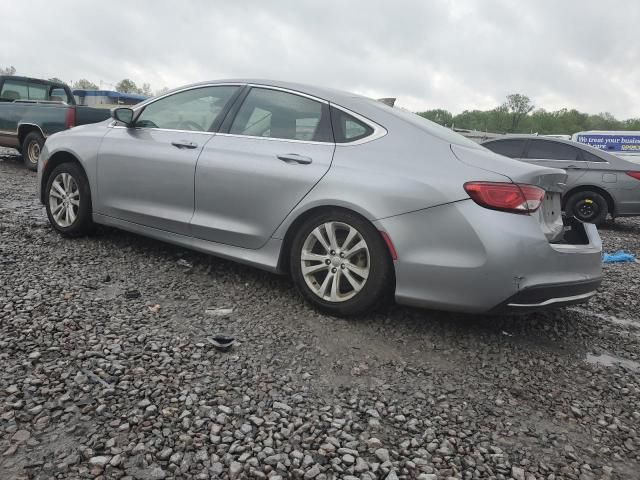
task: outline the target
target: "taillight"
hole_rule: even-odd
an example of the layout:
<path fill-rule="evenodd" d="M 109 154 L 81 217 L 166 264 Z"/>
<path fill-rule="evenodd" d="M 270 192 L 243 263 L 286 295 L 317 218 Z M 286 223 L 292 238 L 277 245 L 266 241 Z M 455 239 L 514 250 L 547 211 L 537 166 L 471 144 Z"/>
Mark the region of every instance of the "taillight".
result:
<path fill-rule="evenodd" d="M 635 179 L 640 180 L 640 171 L 632 171 L 630 172 L 626 172 L 627 175 L 630 176 Z"/>
<path fill-rule="evenodd" d="M 475 202 L 481 206 L 490 209 L 521 214 L 526 214 L 534 212 L 541 206 L 546 191 L 534 185 L 492 182 L 469 182 L 464 184 L 464 189 Z"/>
<path fill-rule="evenodd" d="M 76 120 L 76 113 L 75 108 L 71 107 L 67 109 L 65 117 L 65 125 L 66 129 L 69 129 L 75 126 Z"/>

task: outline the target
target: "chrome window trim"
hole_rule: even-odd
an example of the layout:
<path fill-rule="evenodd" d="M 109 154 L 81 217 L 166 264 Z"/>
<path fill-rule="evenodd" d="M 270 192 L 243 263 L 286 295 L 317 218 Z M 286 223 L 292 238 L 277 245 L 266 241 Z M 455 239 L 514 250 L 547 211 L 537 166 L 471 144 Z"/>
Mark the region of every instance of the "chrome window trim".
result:
<path fill-rule="evenodd" d="M 373 129 L 373 132 L 369 135 L 363 138 L 349 142 L 336 143 L 336 146 L 352 146 L 367 143 L 383 137 L 388 133 L 387 129 L 363 116 L 351 110 L 336 104 L 330 103 L 330 106 L 342 111 L 364 123 Z"/>
<path fill-rule="evenodd" d="M 120 129 L 131 129 L 139 131 L 155 131 L 174 132 L 194 134 L 201 134 L 206 135 L 213 136 L 217 134 L 216 132 L 211 132 L 191 130 L 168 129 L 164 128 L 148 127 L 128 127 L 120 125 L 115 125 L 116 121 L 109 125 L 109 128 Z"/>
<path fill-rule="evenodd" d="M 324 142 L 303 140 L 282 138 L 272 137 L 267 137 L 247 135 L 236 134 L 224 133 L 216 133 L 217 136 L 244 138 L 276 141 L 294 143 L 310 144 L 325 145 L 336 145 L 335 142 Z"/>
<path fill-rule="evenodd" d="M 250 87 L 261 88 L 272 90 L 280 91 L 291 94 L 307 98 L 320 103 L 329 105 L 328 101 L 318 97 L 298 91 L 286 88 L 267 85 L 259 84 L 255 84 L 249 83 L 251 84 L 246 84 Z"/>

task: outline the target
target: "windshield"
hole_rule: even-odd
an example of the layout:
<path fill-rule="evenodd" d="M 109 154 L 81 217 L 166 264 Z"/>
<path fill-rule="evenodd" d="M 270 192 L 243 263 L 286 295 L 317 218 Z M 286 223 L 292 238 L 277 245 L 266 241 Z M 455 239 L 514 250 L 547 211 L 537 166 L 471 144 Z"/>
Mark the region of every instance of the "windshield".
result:
<path fill-rule="evenodd" d="M 432 135 L 437 137 L 449 143 L 472 148 L 485 149 L 481 145 L 446 127 L 440 125 L 405 109 L 394 107 L 390 107 L 377 100 L 369 99 L 365 100 L 369 102 L 391 114 L 408 122 Z"/>

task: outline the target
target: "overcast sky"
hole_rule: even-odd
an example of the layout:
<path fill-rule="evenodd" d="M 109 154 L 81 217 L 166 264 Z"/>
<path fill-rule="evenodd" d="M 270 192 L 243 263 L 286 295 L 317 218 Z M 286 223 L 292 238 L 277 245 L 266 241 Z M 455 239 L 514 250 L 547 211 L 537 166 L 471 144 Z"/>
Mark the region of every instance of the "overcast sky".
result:
<path fill-rule="evenodd" d="M 274 78 L 330 86 L 375 97 L 396 96 L 399 104 L 414 111 L 442 107 L 456 113 L 466 109 L 488 109 L 502 103 L 507 93 L 525 93 L 537 106 L 551 110 L 566 107 L 593 113 L 608 111 L 620 118 L 640 117 L 640 1 L 634 0 L 607 2 L 587 0 L 443 0 L 401 1 L 395 0 L 337 1 L 237 0 L 225 2 L 208 0 L 67 2 L 3 0 L 0 36 L 0 66 L 14 65 L 19 74 L 38 77 L 58 77 L 66 81 L 86 78 L 106 89 L 126 76 L 139 84 L 147 82 L 156 90 L 204 80 L 235 77 Z"/>

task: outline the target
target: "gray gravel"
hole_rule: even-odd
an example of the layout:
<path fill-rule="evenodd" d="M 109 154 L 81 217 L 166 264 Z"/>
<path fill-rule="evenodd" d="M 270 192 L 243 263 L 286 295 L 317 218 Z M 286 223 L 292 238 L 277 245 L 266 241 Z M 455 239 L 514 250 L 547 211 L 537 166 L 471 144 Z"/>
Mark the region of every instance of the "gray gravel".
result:
<path fill-rule="evenodd" d="M 640 339 L 639 302 L 640 264 L 606 266 L 606 279 L 600 295 L 586 306 L 521 317 L 480 318 L 396 307 L 350 322 L 318 314 L 297 297 L 288 279 L 116 230 L 102 229 L 87 239 L 65 240 L 52 231 L 35 196 L 35 174 L 24 169 L 18 156 L 0 154 L 0 478 L 110 478 L 143 479 L 185 478 L 414 479 L 640 479 Z M 640 255 L 640 220 L 624 219 L 601 230 L 606 249 L 623 248 Z M 237 343 L 226 354 L 213 348 L 209 338 L 217 334 L 233 335 Z"/>

